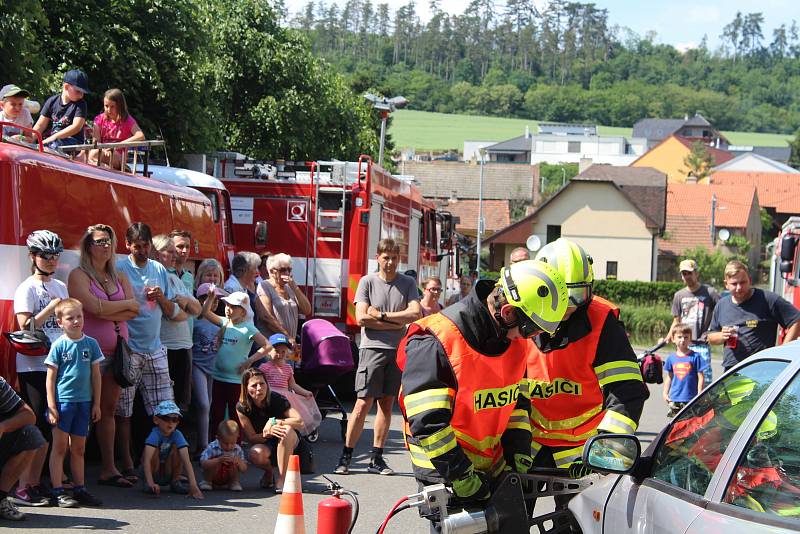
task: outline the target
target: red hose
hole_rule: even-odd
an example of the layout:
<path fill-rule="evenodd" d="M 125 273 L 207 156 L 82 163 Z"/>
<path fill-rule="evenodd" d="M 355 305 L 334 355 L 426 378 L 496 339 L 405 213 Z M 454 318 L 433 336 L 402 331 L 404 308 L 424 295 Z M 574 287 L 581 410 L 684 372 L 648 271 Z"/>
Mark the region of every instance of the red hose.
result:
<path fill-rule="evenodd" d="M 409 499 L 407 495 L 396 502 L 380 526 L 378 530 L 378 534 L 383 534 L 386 527 L 390 519 L 393 515 L 396 509 L 406 501 Z"/>

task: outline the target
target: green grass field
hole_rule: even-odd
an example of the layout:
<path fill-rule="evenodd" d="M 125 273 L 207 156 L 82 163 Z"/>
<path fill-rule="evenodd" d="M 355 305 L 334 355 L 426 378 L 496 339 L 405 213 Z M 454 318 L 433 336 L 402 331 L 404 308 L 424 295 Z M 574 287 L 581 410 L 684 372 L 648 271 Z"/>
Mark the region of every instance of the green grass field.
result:
<path fill-rule="evenodd" d="M 392 115 L 393 122 L 390 131 L 397 148 L 413 147 L 417 150 L 445 150 L 450 149 L 463 150 L 463 141 L 504 141 L 524 134 L 526 126 L 535 134 L 538 121 L 531 120 L 449 114 L 408 110 L 399 110 Z M 723 132 L 733 145 L 783 146 L 793 137 L 788 135 L 745 132 Z M 630 137 L 632 129 L 626 128 L 599 126 L 599 135 L 616 135 Z"/>

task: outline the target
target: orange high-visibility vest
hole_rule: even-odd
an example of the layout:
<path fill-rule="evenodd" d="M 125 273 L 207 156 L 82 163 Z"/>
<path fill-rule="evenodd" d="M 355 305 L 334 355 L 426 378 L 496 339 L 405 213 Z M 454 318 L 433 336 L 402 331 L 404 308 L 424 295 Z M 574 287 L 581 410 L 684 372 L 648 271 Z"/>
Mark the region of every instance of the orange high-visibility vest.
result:
<path fill-rule="evenodd" d="M 596 354 L 602 327 L 609 313 L 619 314 L 617 307 L 602 298 L 594 296 L 588 306 L 587 313 L 592 329 L 586 336 L 568 344 L 565 348 L 543 353 L 530 341 L 527 364 L 528 388 L 531 400 L 531 424 L 534 444 L 553 447 L 573 447 L 583 444 L 596 430 L 606 413 L 603 407 L 603 395 L 593 363 Z"/>
<path fill-rule="evenodd" d="M 439 313 L 421 319 L 412 324 L 398 350 L 398 364 L 402 369 L 405 365 L 405 343 L 410 337 L 427 331 L 435 335 L 444 348 L 457 381 L 457 390 L 453 401 L 450 425 L 453 429 L 458 443 L 478 470 L 492 472 L 503 463 L 501 437 L 508 427 L 520 393 L 520 383 L 524 377 L 526 363 L 527 343 L 524 339 L 512 340 L 505 352 L 497 356 L 486 356 L 473 349 L 466 341 L 456 326 L 450 319 Z M 405 418 L 405 396 L 401 390 L 399 402 Z M 410 446 L 416 442 L 406 426 L 407 440 Z"/>

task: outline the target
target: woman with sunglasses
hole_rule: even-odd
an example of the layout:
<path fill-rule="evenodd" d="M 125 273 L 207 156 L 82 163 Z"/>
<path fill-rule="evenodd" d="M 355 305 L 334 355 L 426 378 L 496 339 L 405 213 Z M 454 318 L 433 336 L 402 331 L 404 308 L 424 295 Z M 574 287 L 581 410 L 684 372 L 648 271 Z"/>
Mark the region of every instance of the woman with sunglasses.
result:
<path fill-rule="evenodd" d="M 30 329 L 33 320 L 33 327 L 44 331 L 51 343 L 62 335 L 53 311 L 60 300 L 68 297 L 67 285 L 54 277 L 63 245 L 59 236 L 48 230 L 36 230 L 29 235 L 27 239 L 32 275 L 23 281 L 17 288 L 14 295 L 14 310 L 20 329 Z M 36 424 L 48 443 L 52 442 L 51 425 L 45 420 L 46 400 L 46 356 L 29 356 L 16 353 L 16 369 L 20 386 L 20 395 L 36 414 Z M 38 450 L 21 475 L 18 489 L 11 499 L 22 505 L 38 505 L 47 504 L 47 493 L 39 483 L 49 447 L 45 446 Z"/>
<path fill-rule="evenodd" d="M 115 464 L 114 457 L 114 445 L 116 428 L 114 416 L 121 390 L 111 371 L 111 367 L 117 343 L 117 330 L 124 339 L 128 339 L 127 321 L 138 315 L 139 305 L 133 294 L 132 286 L 124 273 L 118 272 L 115 267 L 115 253 L 117 242 L 113 228 L 104 224 L 96 224 L 88 227 L 79 244 L 80 264 L 69 274 L 68 285 L 70 295 L 82 303 L 84 315 L 84 333 L 97 340 L 105 358 L 100 364 L 102 380 L 101 387 L 101 418 L 96 425 L 97 436 L 101 457 L 101 467 L 98 484 L 127 488 L 132 486 L 136 479 L 123 477 Z"/>
<path fill-rule="evenodd" d="M 441 311 L 442 307 L 439 302 L 442 291 L 442 285 L 441 280 L 437 277 L 427 277 L 423 283 L 423 294 L 420 303 L 423 317 L 437 313 Z"/>
<path fill-rule="evenodd" d="M 261 282 L 256 290 L 262 307 L 257 326 L 267 338 L 276 333 L 283 333 L 293 344 L 297 334 L 299 314 L 307 315 L 311 313 L 311 304 L 305 295 L 298 287 L 292 276 L 292 258 L 288 254 L 282 253 L 269 256 L 267 262 L 269 278 Z"/>

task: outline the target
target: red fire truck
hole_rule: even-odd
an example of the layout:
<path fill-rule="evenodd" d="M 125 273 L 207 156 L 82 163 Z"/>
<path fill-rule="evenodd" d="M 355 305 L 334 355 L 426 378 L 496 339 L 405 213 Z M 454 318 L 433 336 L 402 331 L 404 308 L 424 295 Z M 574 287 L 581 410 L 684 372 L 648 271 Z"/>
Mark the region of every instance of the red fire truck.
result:
<path fill-rule="evenodd" d="M 770 277 L 771 287 L 773 291 L 780 295 L 796 307 L 800 307 L 800 247 L 798 243 L 800 239 L 800 217 L 790 217 L 784 224 L 778 237 L 774 242 Z"/>
<path fill-rule="evenodd" d="M 15 288 L 31 273 L 26 241 L 28 234 L 37 229 L 49 229 L 59 234 L 65 245 L 56 276 L 65 283 L 70 271 L 78 265 L 78 243 L 88 226 L 95 223 L 104 223 L 114 227 L 118 237 L 118 255 L 126 254 L 124 247 L 124 233 L 132 221 L 143 221 L 150 225 L 154 233 L 165 233 L 177 228 L 189 230 L 194 237 L 192 259 L 218 258 L 225 266 L 232 246 L 230 242 L 229 213 L 220 208 L 227 194 L 217 180 L 207 176 L 205 195 L 191 188 L 165 183 L 138 175 L 103 169 L 46 152 L 39 147 L 34 149 L 9 142 L 0 142 L 0 256 L 3 260 L 3 274 L 0 278 L 0 327 L 4 332 L 18 329 L 12 307 Z M 13 352 L 4 337 L 0 337 L 0 374 L 11 381 L 15 378 Z M 213 182 L 219 184 L 215 190 Z"/>
<path fill-rule="evenodd" d="M 324 162 L 256 162 L 234 153 L 223 153 L 194 161 L 195 165 L 220 179 L 230 195 L 234 240 L 237 250 L 283 252 L 292 256 L 294 276 L 298 284 L 303 287 L 312 303 L 313 317 L 326 317 L 351 334 L 357 331 L 353 301 L 358 282 L 364 274 L 377 270 L 375 255 L 377 243 L 382 238 L 392 238 L 400 244 L 400 271 L 415 270 L 419 281 L 430 275 L 447 277 L 453 236 L 451 214 L 438 212 L 433 204 L 423 199 L 421 192 L 412 182 L 393 176 L 363 155 L 357 162 L 328 161 Z"/>

